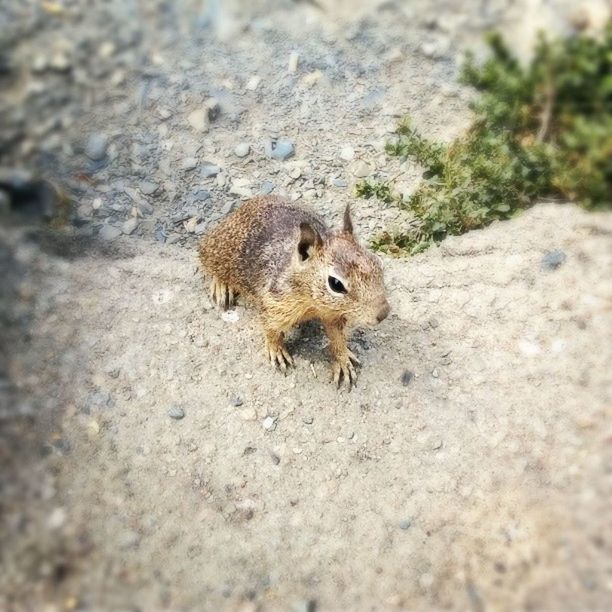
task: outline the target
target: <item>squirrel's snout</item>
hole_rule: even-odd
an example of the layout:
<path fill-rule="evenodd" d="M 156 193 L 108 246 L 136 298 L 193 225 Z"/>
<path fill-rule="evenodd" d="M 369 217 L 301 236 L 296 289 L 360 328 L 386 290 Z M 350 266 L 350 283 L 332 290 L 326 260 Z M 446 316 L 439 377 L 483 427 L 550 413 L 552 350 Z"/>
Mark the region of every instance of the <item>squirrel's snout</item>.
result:
<path fill-rule="evenodd" d="M 390 311 L 390 307 L 389 303 L 385 300 L 384 304 L 382 306 L 379 310 L 376 317 L 378 323 L 382 322 L 389 315 Z"/>

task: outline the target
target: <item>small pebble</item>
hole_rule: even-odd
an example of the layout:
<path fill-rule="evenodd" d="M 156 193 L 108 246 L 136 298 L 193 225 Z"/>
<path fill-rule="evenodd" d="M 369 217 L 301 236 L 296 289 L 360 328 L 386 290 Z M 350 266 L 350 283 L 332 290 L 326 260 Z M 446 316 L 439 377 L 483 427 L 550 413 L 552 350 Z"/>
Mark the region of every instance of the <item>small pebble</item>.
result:
<path fill-rule="evenodd" d="M 106 156 L 108 141 L 106 136 L 102 134 L 91 134 L 86 143 L 84 151 L 87 157 L 94 161 L 100 161 Z"/>
<path fill-rule="evenodd" d="M 237 396 L 233 396 L 230 400 L 231 405 L 235 407 L 239 407 L 243 405 L 243 399 L 239 396 L 235 395 Z"/>
<path fill-rule="evenodd" d="M 197 159 L 194 157 L 187 157 L 182 159 L 181 165 L 182 169 L 187 170 L 187 171 L 195 169 L 197 166 Z"/>
<path fill-rule="evenodd" d="M 432 58 L 437 57 L 438 53 L 437 45 L 433 42 L 426 42 L 422 44 L 420 49 L 425 57 Z"/>
<path fill-rule="evenodd" d="M 198 217 L 195 216 L 188 219 L 188 220 L 183 223 L 183 226 L 186 231 L 190 233 L 195 233 L 196 228 L 199 220 Z"/>
<path fill-rule="evenodd" d="M 145 195 L 151 195 L 155 193 L 159 189 L 159 185 L 153 182 L 144 180 L 140 183 L 139 188 L 141 192 Z"/>
<path fill-rule="evenodd" d="M 122 224 L 122 232 L 127 235 L 131 235 L 137 228 L 139 223 L 136 218 L 130 218 Z"/>
<path fill-rule="evenodd" d="M 71 68 L 71 62 L 67 55 L 63 53 L 55 53 L 51 58 L 49 63 L 49 67 L 53 70 L 61 73 L 68 72 Z"/>
<path fill-rule="evenodd" d="M 340 188 L 344 188 L 348 187 L 348 182 L 346 179 L 336 178 L 332 180 L 332 185 L 335 187 Z"/>
<path fill-rule="evenodd" d="M 283 138 L 276 140 L 268 140 L 265 145 L 265 152 L 268 157 L 278 160 L 283 161 L 294 155 L 295 151 L 295 146 L 290 140 Z"/>
<path fill-rule="evenodd" d="M 202 133 L 208 131 L 209 125 L 209 120 L 208 113 L 207 109 L 197 109 L 188 114 L 188 121 L 191 127 L 197 132 Z"/>
<path fill-rule="evenodd" d="M 541 260 L 541 269 L 545 271 L 553 271 L 557 269 L 566 261 L 567 257 L 563 251 L 559 249 L 554 249 L 556 250 L 549 251 L 545 253 Z"/>
<path fill-rule="evenodd" d="M 57 507 L 52 511 L 47 520 L 47 526 L 52 530 L 58 530 L 63 526 L 66 521 L 66 513 L 65 509 L 61 507 Z"/>
<path fill-rule="evenodd" d="M 232 183 L 229 189 L 229 194 L 236 195 L 242 197 L 251 197 L 252 191 L 249 185 L 248 179 L 235 179 Z"/>
<path fill-rule="evenodd" d="M 122 230 L 120 228 L 110 225 L 103 225 L 99 232 L 98 236 L 103 240 L 110 241 L 114 240 L 122 234 Z"/>
<path fill-rule="evenodd" d="M 278 465 L 280 462 L 280 457 L 274 453 L 272 452 L 270 452 L 270 456 L 272 461 L 274 465 Z"/>
<path fill-rule="evenodd" d="M 48 63 L 48 58 L 45 54 L 41 54 L 34 57 L 31 66 L 32 71 L 35 73 L 40 73 L 44 72 L 47 68 L 49 64 Z"/>
<path fill-rule="evenodd" d="M 221 169 L 219 166 L 212 164 L 206 163 L 202 166 L 201 173 L 203 178 L 215 177 L 220 173 Z"/>
<path fill-rule="evenodd" d="M 240 143 L 234 148 L 234 153 L 237 157 L 242 158 L 243 158 L 249 155 L 250 149 L 250 145 L 247 143 Z"/>
<path fill-rule="evenodd" d="M 314 418 L 311 416 L 307 416 L 302 418 L 302 420 L 304 424 L 310 425 L 314 422 Z"/>
<path fill-rule="evenodd" d="M 104 41 L 98 49 L 98 54 L 100 58 L 105 59 L 112 57 L 116 51 L 116 45 L 111 41 Z"/>
<path fill-rule="evenodd" d="M 262 421 L 262 425 L 264 429 L 268 431 L 272 431 L 276 428 L 276 424 L 277 418 L 272 416 L 268 416 Z"/>
<path fill-rule="evenodd" d="M 365 161 L 359 160 L 353 165 L 351 170 L 353 175 L 358 178 L 364 178 L 372 174 L 372 168 Z"/>
<path fill-rule="evenodd" d="M 183 419 L 185 415 L 185 414 L 184 410 L 180 407 L 176 406 L 172 406 L 168 409 L 167 413 L 170 418 L 177 420 Z"/>
<path fill-rule="evenodd" d="M 199 202 L 208 200 L 211 196 L 210 192 L 206 189 L 199 188 L 195 188 L 192 192 L 192 197 L 194 201 Z"/>
<path fill-rule="evenodd" d="M 344 146 L 341 150 L 339 155 L 342 160 L 348 161 L 352 161 L 355 155 L 355 151 L 353 147 L 349 146 Z"/>
<path fill-rule="evenodd" d="M 297 52 L 293 51 L 290 55 L 288 65 L 288 71 L 292 74 L 296 72 L 297 70 L 299 59 L 299 55 Z"/>
<path fill-rule="evenodd" d="M 409 520 L 402 520 L 399 524 L 400 529 L 404 530 L 409 529 L 411 525 L 411 521 Z"/>
<path fill-rule="evenodd" d="M 207 116 L 210 121 L 213 121 L 218 118 L 221 112 L 221 107 L 219 101 L 215 98 L 211 98 L 206 101 L 205 107 L 206 105 Z"/>
<path fill-rule="evenodd" d="M 408 370 L 404 370 L 401 377 L 401 381 L 403 386 L 408 386 L 414 378 L 414 374 L 410 371 Z"/>
<path fill-rule="evenodd" d="M 274 190 L 275 187 L 274 183 L 268 180 L 265 180 L 262 184 L 259 191 L 261 195 L 266 195 L 270 193 Z"/>
<path fill-rule="evenodd" d="M 255 91 L 258 87 L 261 81 L 260 77 L 256 75 L 255 75 L 251 77 L 247 83 L 246 88 L 251 91 Z"/>
<path fill-rule="evenodd" d="M 434 369 L 431 374 L 432 374 L 432 377 L 437 378 L 439 377 L 439 373 L 437 369 Z"/>

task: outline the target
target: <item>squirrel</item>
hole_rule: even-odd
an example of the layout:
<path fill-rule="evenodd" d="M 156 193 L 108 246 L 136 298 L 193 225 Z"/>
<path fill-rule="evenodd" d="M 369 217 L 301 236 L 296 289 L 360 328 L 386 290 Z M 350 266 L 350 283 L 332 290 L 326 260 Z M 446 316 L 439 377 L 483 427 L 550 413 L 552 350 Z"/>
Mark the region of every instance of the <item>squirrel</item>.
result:
<path fill-rule="evenodd" d="M 223 309 L 233 306 L 239 294 L 253 305 L 259 314 L 264 332 L 266 353 L 274 367 L 284 370 L 295 364 L 284 343 L 284 334 L 298 324 L 315 319 L 321 322 L 328 337 L 333 360 L 332 379 L 339 386 L 344 382 L 350 390 L 356 380 L 355 366 L 361 363 L 347 346 L 347 333 L 356 326 L 372 326 L 384 320 L 391 310 L 386 298 L 381 260 L 358 243 L 354 235 L 349 205 L 345 208 L 342 229 L 330 230 L 321 218 L 312 211 L 277 196 L 261 196 L 248 200 L 204 237 L 199 246 L 199 256 L 205 272 L 211 277 L 210 294 L 212 302 Z"/>

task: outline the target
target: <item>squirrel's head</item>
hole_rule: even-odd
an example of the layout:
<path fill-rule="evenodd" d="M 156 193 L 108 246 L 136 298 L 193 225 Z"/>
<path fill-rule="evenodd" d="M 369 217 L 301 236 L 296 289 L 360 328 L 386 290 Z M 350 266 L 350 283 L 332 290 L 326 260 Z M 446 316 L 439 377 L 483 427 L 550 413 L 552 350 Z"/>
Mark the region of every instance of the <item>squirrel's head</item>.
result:
<path fill-rule="evenodd" d="M 342 318 L 350 325 L 375 325 L 385 319 L 390 311 L 390 306 L 386 298 L 381 260 L 358 243 L 354 235 L 349 205 L 346 206 L 342 229 L 329 232 L 322 236 L 310 223 L 300 224 L 300 235 L 297 248 L 297 265 L 302 286 L 310 292 L 317 306 L 322 320 Z"/>

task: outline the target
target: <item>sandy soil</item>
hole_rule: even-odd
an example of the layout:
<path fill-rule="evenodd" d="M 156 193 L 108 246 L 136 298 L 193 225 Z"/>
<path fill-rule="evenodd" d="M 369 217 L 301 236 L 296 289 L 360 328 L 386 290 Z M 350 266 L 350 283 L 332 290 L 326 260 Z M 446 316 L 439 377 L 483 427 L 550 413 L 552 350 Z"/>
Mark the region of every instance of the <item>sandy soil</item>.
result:
<path fill-rule="evenodd" d="M 363 363 L 357 388 L 349 393 L 332 387 L 324 337 L 315 324 L 297 330 L 290 342 L 298 366 L 285 377 L 269 368 L 253 313 L 241 306 L 224 317 L 210 306 L 196 259 L 197 225 L 203 231 L 246 196 L 231 187 L 257 192 L 261 183 L 271 181 L 275 192 L 306 201 L 333 220 L 350 199 L 355 163 L 362 161 L 383 177 L 403 170 L 407 188 L 416 184 L 416 168 L 386 166 L 381 148 L 398 112 L 410 110 L 426 132 L 448 138 L 465 126 L 469 94 L 452 84 L 457 52 L 500 13 L 474 3 L 453 11 L 449 3 L 363 3 L 352 13 L 347 2 L 328 21 L 302 2 L 274 31 L 278 14 L 255 2 L 249 18 L 228 13 L 209 31 L 226 42 L 194 36 L 186 2 L 159 12 L 141 9 L 141 42 L 119 46 L 111 69 L 63 84 L 66 100 L 54 100 L 62 63 L 43 75 L 26 67 L 46 44 L 79 36 L 102 43 L 116 26 L 118 40 L 132 26 L 133 3 L 109 3 L 106 11 L 79 9 L 77 31 L 67 20 L 37 29 L 20 13 L 24 36 L 14 55 L 26 68 L 6 91 L 27 109 L 18 145 L 3 153 L 3 163 L 25 163 L 59 178 L 78 204 L 73 226 L 57 231 L 22 226 L 0 229 L 2 355 L 0 363 L 0 609 L 10 610 L 487 610 L 606 610 L 612 606 L 612 431 L 611 427 L 612 215 L 586 213 L 571 205 L 541 204 L 511 221 L 453 239 L 410 260 L 384 260 L 393 313 L 380 327 L 355 333 L 351 345 Z M 363 201 L 355 203 L 356 227 L 363 237 L 402 220 L 396 211 Z M 195 134 L 186 117 L 214 92 L 223 110 L 203 134 Z M 285 163 L 264 158 L 264 139 L 276 133 L 293 139 L 296 156 Z M 85 135 L 93 130 L 109 137 L 105 164 L 91 164 L 83 154 Z M 77 44 L 68 54 L 74 76 L 105 58 Z M 287 75 L 287 61 L 292 48 L 301 51 L 297 76 Z M 557 249 L 566 257 L 558 268 L 549 270 L 542 258 Z M 219 164 L 226 182 L 199 173 L 207 162 Z M 243 140 L 253 145 L 248 158 L 237 158 L 232 149 Z M 136 232 L 108 232 L 136 218 Z M 245 87 L 252 75 L 261 75 L 263 91 Z M 126 70 L 126 82 L 112 85 L 116 70 Z M 338 155 L 347 145 L 355 148 L 354 160 Z M 25 93 L 34 81 L 43 100 Z M 158 191 L 144 195 L 146 181 L 157 183 Z M 196 169 L 185 169 L 184 158 L 195 158 Z M 152 60 L 155 45 L 166 60 Z M 443 9 L 444 25 L 431 25 Z M 302 80 L 317 70 L 315 85 Z"/>
<path fill-rule="evenodd" d="M 610 233 L 610 216 L 588 215 L 568 205 L 537 206 L 517 220 L 445 242 L 443 246 L 409 261 L 386 261 L 393 315 L 378 328 L 357 335 L 352 344 L 363 364 L 359 385 L 352 393 L 336 391 L 330 383 L 323 338 L 315 326 L 301 331 L 292 342 L 298 365 L 286 378 L 268 368 L 253 314 L 238 307 L 236 321 L 226 320 L 208 304 L 193 253 L 175 246 L 123 245 L 110 253 L 62 258 L 47 253 L 62 245 L 43 242 L 46 253 L 19 243 L 14 256 L 28 271 L 16 288 L 31 312 L 26 338 L 18 338 L 10 372 L 17 387 L 48 413 L 34 418 L 25 438 L 13 439 L 14 465 L 33 496 L 23 508 L 23 490 L 4 491 L 6 518 L 15 530 L 6 536 L 2 587 L 5 605 L 76 601 L 85 608 L 124 609 L 129 601 L 141 609 L 220 609 L 250 599 L 268 609 L 284 609 L 313 599 L 323 609 L 440 608 L 463 609 L 605 609 L 611 600 L 610 465 Z M 556 272 L 540 269 L 543 253 L 561 247 L 568 259 Z M 185 412 L 180 421 L 168 417 L 172 406 Z"/>

